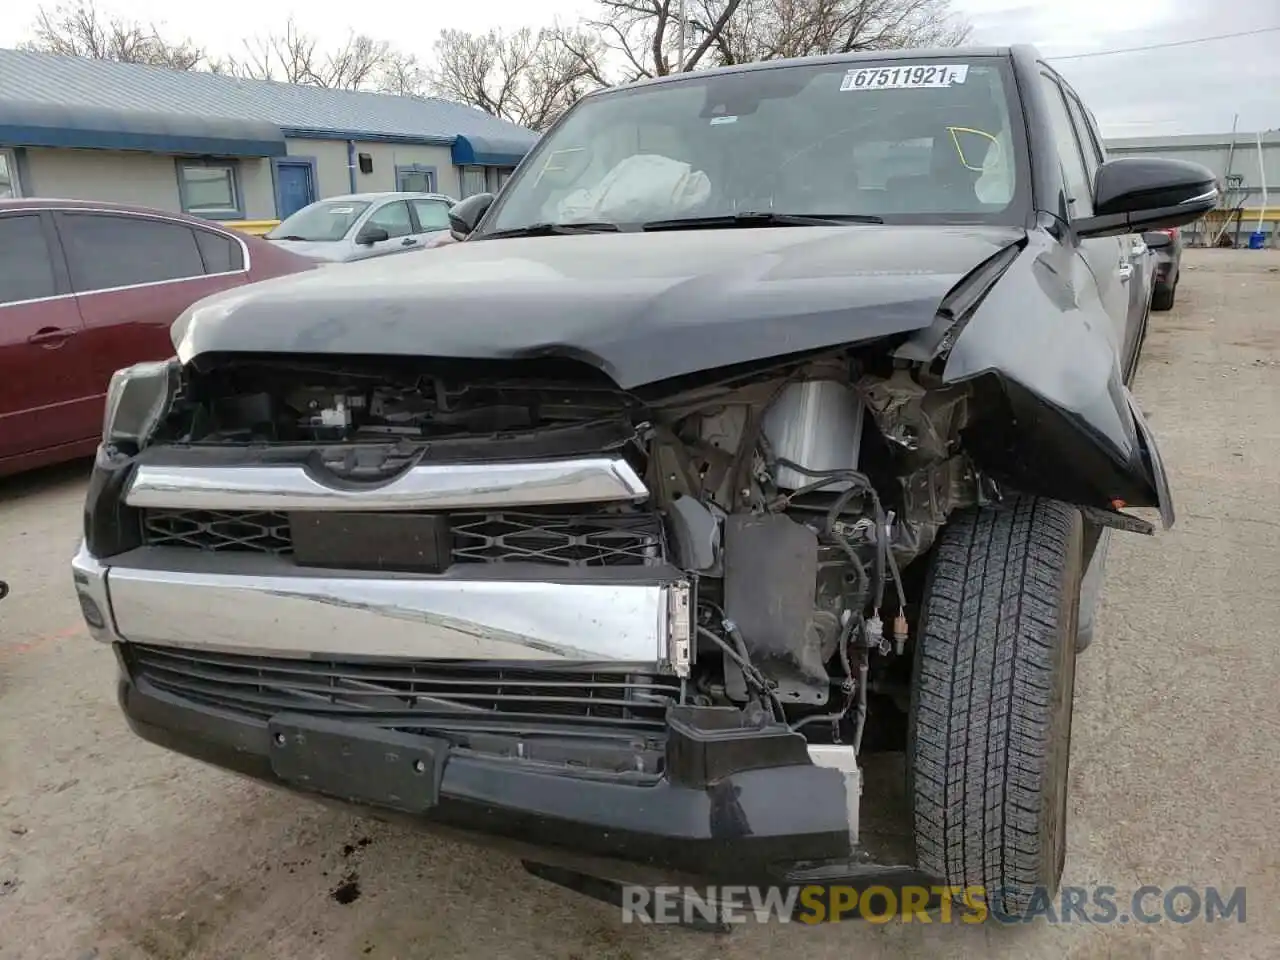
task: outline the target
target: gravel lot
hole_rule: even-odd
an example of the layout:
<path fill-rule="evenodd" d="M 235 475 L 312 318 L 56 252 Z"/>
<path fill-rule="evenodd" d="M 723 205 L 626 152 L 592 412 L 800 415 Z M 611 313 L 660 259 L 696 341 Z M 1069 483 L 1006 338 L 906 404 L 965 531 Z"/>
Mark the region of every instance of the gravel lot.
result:
<path fill-rule="evenodd" d="M 748 958 L 785 953 L 832 957 L 1275 957 L 1280 937 L 1280 846 L 1273 835 L 1280 820 L 1280 654 L 1275 631 L 1280 604 L 1280 255 L 1271 251 L 1188 251 L 1176 310 L 1153 316 L 1137 390 L 1170 467 L 1179 509 L 1178 526 L 1151 539 L 1119 534 L 1114 540 L 1098 640 L 1079 662 L 1066 884 L 1110 884 L 1126 895 L 1142 885 L 1247 886 L 1247 922 L 1032 926 L 1028 928 L 846 924 L 810 929 L 793 925 L 747 926 L 726 937 L 621 925 L 615 911 L 531 878 L 506 857 L 357 818 L 261 787 L 146 745 L 129 734 L 114 705 L 112 652 L 87 640 L 81 628 L 66 566 L 78 536 L 85 467 L 80 465 L 0 484 L 0 574 L 14 589 L 0 607 L 0 958 L 110 958 L 428 958 Z"/>

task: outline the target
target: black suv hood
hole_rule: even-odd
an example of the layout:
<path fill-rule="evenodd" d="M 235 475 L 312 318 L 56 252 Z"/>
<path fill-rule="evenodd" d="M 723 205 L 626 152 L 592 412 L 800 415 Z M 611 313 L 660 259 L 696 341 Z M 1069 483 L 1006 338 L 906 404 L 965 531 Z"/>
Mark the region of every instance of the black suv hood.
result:
<path fill-rule="evenodd" d="M 183 363 L 211 353 L 434 356 L 497 360 L 560 354 L 587 360 L 625 389 L 703 370 L 915 330 L 929 325 L 946 293 L 969 271 L 1025 234 L 1013 227 L 860 225 L 832 227 L 784 227 L 560 236 L 466 242 L 419 253 L 332 266 L 227 291 L 193 305 L 173 326 L 174 344 Z"/>

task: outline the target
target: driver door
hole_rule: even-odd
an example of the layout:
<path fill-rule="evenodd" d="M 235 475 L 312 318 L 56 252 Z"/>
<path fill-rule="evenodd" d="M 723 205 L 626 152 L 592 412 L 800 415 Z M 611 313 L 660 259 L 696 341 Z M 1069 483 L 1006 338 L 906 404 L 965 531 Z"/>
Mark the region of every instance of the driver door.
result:
<path fill-rule="evenodd" d="M 1109 313 L 1115 325 L 1116 342 L 1121 368 L 1127 382 L 1131 374 L 1149 298 L 1149 270 L 1146 263 L 1147 249 L 1140 235 L 1130 234 L 1117 237 L 1089 239 L 1082 244 L 1085 256 L 1096 275 Z M 1092 117 L 1072 90 L 1063 82 L 1062 89 L 1084 160 L 1091 187 L 1101 164 L 1107 160 L 1102 141 Z M 1107 278 L 1102 277 L 1103 272 L 1112 274 Z"/>
<path fill-rule="evenodd" d="M 391 254 L 405 250 L 412 249 L 420 243 L 420 238 L 413 236 L 413 223 L 408 203 L 402 199 L 385 203 L 372 211 L 358 230 L 356 235 L 370 227 L 381 228 L 387 232 L 389 238 L 369 244 L 358 244 L 355 259 L 363 259 Z"/>

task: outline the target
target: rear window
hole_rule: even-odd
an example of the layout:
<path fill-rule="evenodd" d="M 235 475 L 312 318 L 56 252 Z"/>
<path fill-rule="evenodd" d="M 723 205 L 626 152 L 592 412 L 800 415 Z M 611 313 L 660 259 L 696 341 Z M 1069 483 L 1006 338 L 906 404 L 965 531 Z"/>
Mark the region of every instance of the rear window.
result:
<path fill-rule="evenodd" d="M 242 246 L 231 238 L 205 230 L 196 229 L 195 234 L 198 247 L 203 260 L 206 274 L 218 274 L 241 270 L 244 266 Z"/>
<path fill-rule="evenodd" d="M 59 215 L 59 231 L 67 258 L 73 289 L 81 293 L 127 286 L 199 277 L 205 274 L 204 262 L 192 228 L 176 222 L 118 215 L 65 213 Z"/>
<path fill-rule="evenodd" d="M 433 200 L 410 200 L 422 230 L 427 231 L 443 230 L 449 228 L 449 205 L 443 201 Z"/>

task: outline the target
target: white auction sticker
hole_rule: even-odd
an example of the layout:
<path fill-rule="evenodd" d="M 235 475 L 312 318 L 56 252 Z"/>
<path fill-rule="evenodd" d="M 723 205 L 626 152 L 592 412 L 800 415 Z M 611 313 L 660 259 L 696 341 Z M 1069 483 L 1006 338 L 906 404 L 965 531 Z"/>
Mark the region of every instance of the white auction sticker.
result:
<path fill-rule="evenodd" d="M 942 88 L 964 83 L 967 78 L 968 64 L 954 64 L 950 65 L 916 65 L 892 67 L 873 67 L 852 69 L 842 78 L 840 91 L 853 91 L 889 89 Z"/>

